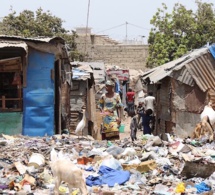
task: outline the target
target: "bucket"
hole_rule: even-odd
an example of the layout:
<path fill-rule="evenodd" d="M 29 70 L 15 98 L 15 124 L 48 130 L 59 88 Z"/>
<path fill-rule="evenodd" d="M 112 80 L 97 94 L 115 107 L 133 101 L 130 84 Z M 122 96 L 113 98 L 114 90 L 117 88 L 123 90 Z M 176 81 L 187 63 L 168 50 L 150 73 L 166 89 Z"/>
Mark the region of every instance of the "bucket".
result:
<path fill-rule="evenodd" d="M 119 128 L 119 132 L 122 133 L 124 133 L 125 125 L 123 124 L 121 124 Z"/>
<path fill-rule="evenodd" d="M 37 168 L 44 164 L 45 163 L 45 159 L 43 155 L 38 153 L 33 153 L 30 158 L 29 161 L 28 166 L 35 166 L 33 167 Z"/>

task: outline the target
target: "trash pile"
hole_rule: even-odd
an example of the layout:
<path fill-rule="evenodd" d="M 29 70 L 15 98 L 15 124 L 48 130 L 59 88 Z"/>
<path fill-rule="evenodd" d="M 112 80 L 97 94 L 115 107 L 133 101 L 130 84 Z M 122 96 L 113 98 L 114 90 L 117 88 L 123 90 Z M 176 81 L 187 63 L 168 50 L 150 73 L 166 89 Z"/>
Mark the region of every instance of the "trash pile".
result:
<path fill-rule="evenodd" d="M 177 194 L 211 194 L 215 193 L 215 142 L 209 143 L 203 140 L 182 139 L 165 134 L 161 137 L 150 135 L 141 135 L 137 141 L 133 142 L 126 138 L 122 140 L 112 141 L 98 141 L 89 136 L 79 138 L 73 135 L 64 134 L 44 137 L 35 137 L 17 136 L 1 135 L 0 140 L 0 194 L 32 194 L 36 195 L 47 194 L 54 194 L 56 178 L 52 175 L 53 168 L 51 159 L 51 155 L 55 154 L 62 160 L 72 162 L 71 166 L 62 165 L 64 170 L 69 170 L 63 177 L 79 174 L 76 171 L 69 173 L 73 165 L 82 172 L 87 188 L 88 194 L 99 194 L 103 195 L 122 194 L 139 194 L 143 195 L 154 194 L 170 195 Z M 59 194 L 81 194 L 80 189 L 70 186 L 65 181 L 59 184 L 58 190 Z M 72 179 L 71 186 L 75 180 Z"/>

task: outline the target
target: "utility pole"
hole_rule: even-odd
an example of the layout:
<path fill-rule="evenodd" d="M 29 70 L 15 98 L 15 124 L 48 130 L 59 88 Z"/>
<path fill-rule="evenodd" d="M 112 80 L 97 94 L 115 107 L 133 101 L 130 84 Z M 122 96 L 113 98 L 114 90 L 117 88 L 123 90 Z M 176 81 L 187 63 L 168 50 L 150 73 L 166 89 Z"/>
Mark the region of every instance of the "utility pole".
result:
<path fill-rule="evenodd" d="M 89 16 L 90 4 L 90 0 L 88 0 L 88 4 L 87 17 L 86 28 L 85 41 L 85 51 L 84 49 L 85 53 L 84 51 L 86 57 L 87 44 L 87 40 L 88 28 Z"/>
<path fill-rule="evenodd" d="M 125 39 L 127 45 L 127 28 L 128 22 L 126 21 L 125 25 L 126 23 L 126 38 Z"/>

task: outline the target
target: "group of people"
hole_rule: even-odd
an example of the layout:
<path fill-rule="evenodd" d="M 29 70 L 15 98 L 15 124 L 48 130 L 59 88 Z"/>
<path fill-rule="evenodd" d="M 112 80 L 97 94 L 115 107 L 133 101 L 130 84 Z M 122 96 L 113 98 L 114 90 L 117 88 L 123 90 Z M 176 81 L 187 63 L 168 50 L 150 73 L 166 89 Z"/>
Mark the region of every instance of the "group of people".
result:
<path fill-rule="evenodd" d="M 130 129 L 131 133 L 130 134 L 132 141 L 136 140 L 137 138 L 136 136 L 138 128 L 142 129 L 143 130 L 143 134 L 151 134 L 154 129 L 155 119 L 155 97 L 154 97 L 152 92 L 149 92 L 147 96 L 145 97 L 143 101 L 138 102 L 138 105 L 136 109 L 135 115 L 132 117 L 130 125 Z"/>
<path fill-rule="evenodd" d="M 107 140 L 119 139 L 119 129 L 121 122 L 123 105 L 121 100 L 120 93 L 115 90 L 120 88 L 116 86 L 118 84 L 112 80 L 108 80 L 106 83 L 106 92 L 100 97 L 99 104 L 100 111 L 103 116 L 103 121 L 101 129 L 102 140 L 106 139 Z M 155 99 L 150 91 L 147 97 L 144 98 L 144 102 L 139 102 L 139 104 L 136 108 L 134 102 L 135 98 L 135 94 L 130 87 L 126 95 L 127 111 L 129 116 L 133 117 L 130 124 L 131 134 L 131 138 L 133 142 L 136 138 L 136 135 L 139 123 L 142 118 L 142 122 L 143 130 L 144 134 L 151 134 L 153 128 L 154 120 L 154 111 Z"/>

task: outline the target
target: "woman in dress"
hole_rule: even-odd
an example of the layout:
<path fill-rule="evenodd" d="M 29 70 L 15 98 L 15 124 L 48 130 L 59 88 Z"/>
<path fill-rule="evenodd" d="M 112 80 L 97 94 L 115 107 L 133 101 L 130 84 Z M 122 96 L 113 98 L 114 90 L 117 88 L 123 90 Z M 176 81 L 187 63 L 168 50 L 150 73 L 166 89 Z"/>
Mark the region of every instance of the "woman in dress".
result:
<path fill-rule="evenodd" d="M 119 127 L 121 123 L 121 109 L 122 105 L 121 101 L 120 96 L 119 94 L 114 92 L 114 87 L 115 85 L 113 81 L 108 80 L 106 83 L 106 93 L 102 95 L 99 101 L 99 106 L 103 116 L 102 135 L 102 140 L 107 139 L 105 140 L 110 140 L 119 139 Z"/>

